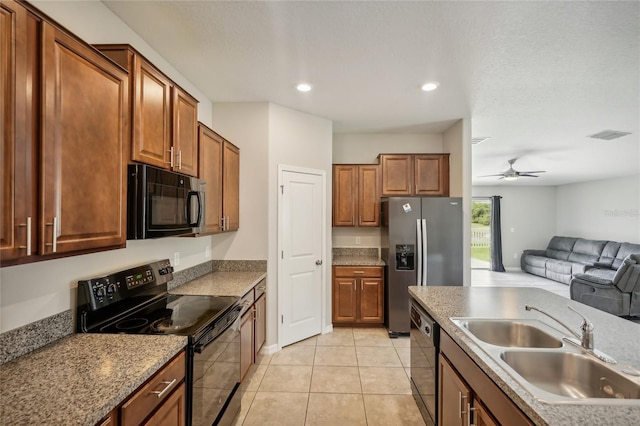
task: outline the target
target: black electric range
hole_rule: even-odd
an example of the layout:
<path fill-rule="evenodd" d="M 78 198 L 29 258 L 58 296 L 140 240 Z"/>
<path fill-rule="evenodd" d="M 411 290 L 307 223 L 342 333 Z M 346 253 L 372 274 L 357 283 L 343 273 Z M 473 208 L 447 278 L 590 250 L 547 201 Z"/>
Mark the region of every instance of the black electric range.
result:
<path fill-rule="evenodd" d="M 186 348 L 186 424 L 195 426 L 216 424 L 228 421 L 239 409 L 240 392 L 238 392 L 240 377 L 239 321 L 241 309 L 238 297 L 181 295 L 167 293 L 167 283 L 173 279 L 173 269 L 168 259 L 117 272 L 104 276 L 78 282 L 76 318 L 77 332 L 100 333 L 148 334 L 169 334 L 187 336 L 189 342 Z"/>

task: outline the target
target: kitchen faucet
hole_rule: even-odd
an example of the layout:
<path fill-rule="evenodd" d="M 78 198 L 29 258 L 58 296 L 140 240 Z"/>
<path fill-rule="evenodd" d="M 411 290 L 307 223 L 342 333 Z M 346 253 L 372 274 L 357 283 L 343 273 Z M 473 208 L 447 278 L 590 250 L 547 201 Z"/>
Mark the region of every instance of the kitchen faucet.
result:
<path fill-rule="evenodd" d="M 567 308 L 579 315 L 583 320 L 580 327 L 582 335 L 580 335 L 554 316 L 536 307 L 526 304 L 524 310 L 529 311 L 534 310 L 550 318 L 570 332 L 576 339 L 565 337 L 562 340 L 580 348 L 599 359 L 606 362 L 616 364 L 615 360 L 609 356 L 594 348 L 594 341 L 593 334 L 594 326 L 586 317 L 572 307 L 568 305 Z"/>

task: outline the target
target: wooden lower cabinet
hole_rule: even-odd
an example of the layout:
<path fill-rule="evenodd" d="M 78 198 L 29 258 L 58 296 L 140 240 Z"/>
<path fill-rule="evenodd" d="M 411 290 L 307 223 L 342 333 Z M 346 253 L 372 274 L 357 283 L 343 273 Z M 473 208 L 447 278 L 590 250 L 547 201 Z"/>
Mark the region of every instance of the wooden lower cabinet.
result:
<path fill-rule="evenodd" d="M 356 267 L 334 266 L 333 271 L 332 299 L 333 323 L 337 325 L 360 324 L 382 324 L 384 320 L 384 283 L 382 267 Z"/>
<path fill-rule="evenodd" d="M 532 426 L 533 424 L 529 419 L 513 402 L 452 339 L 447 333 L 441 331 L 439 366 L 438 401 L 439 406 L 438 422 L 440 426 L 465 425 L 487 425 Z"/>
<path fill-rule="evenodd" d="M 253 310 L 251 307 L 241 318 L 240 335 L 240 380 L 244 379 L 254 361 L 254 356 L 253 335 L 254 331 Z"/>
<path fill-rule="evenodd" d="M 184 426 L 186 421 L 185 410 L 186 398 L 184 381 L 186 364 L 184 350 L 163 367 L 105 419 L 97 424 L 101 426 L 105 425 L 136 426 L 140 425 L 151 426 Z M 115 417 L 113 412 L 118 413 Z"/>
<path fill-rule="evenodd" d="M 254 346 L 254 354 L 256 361 L 260 351 L 264 345 L 266 338 L 266 295 L 264 294 L 258 298 L 258 299 L 255 303 L 255 313 Z"/>

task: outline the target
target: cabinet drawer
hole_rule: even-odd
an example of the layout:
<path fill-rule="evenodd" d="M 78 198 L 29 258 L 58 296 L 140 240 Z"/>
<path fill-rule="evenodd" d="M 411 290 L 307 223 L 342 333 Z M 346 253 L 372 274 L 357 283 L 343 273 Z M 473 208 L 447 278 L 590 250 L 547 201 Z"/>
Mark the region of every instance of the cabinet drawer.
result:
<path fill-rule="evenodd" d="M 124 425 L 138 425 L 159 405 L 164 402 L 171 393 L 172 390 L 178 387 L 185 377 L 185 354 L 183 352 L 172 361 L 158 372 L 139 390 L 130 397 L 124 404 L 121 409 L 121 423 Z"/>
<path fill-rule="evenodd" d="M 383 267 L 373 267 L 369 266 L 363 267 L 358 267 L 352 266 L 346 267 L 341 266 L 337 267 L 334 267 L 334 275 L 337 277 L 382 277 L 383 273 Z"/>

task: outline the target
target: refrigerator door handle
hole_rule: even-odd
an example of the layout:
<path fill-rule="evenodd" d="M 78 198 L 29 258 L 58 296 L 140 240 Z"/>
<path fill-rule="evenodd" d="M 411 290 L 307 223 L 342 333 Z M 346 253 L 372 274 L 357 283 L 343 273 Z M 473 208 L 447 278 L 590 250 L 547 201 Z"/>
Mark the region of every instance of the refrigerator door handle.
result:
<path fill-rule="evenodd" d="M 422 257 L 419 259 L 423 262 L 422 273 L 422 281 L 421 285 L 427 286 L 427 264 L 428 244 L 428 240 L 426 219 L 421 219 L 422 231 Z"/>
<path fill-rule="evenodd" d="M 416 285 L 422 285 L 422 265 L 423 267 L 422 258 L 422 233 L 421 220 L 417 218 L 416 223 L 417 259 L 417 276 Z"/>

